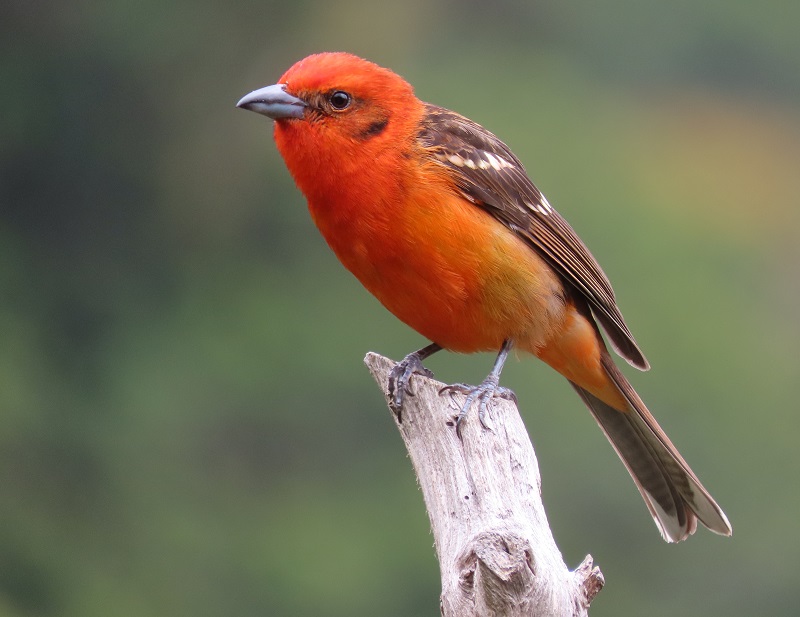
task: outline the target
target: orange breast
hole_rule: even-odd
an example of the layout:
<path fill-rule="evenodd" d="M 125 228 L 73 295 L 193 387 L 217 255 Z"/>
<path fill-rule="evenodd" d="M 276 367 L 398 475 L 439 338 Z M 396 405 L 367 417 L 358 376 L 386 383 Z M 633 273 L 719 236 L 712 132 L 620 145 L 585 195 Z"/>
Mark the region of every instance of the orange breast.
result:
<path fill-rule="evenodd" d="M 329 208 L 310 207 L 318 226 L 341 261 L 384 306 L 400 319 L 425 337 L 451 350 L 460 352 L 497 351 L 507 337 L 517 340 L 522 348 L 532 351 L 542 345 L 562 320 L 561 284 L 556 276 L 537 254 L 511 231 L 484 211 L 458 196 L 448 186 L 427 182 L 407 190 L 403 200 L 365 205 L 352 217 L 334 216 Z"/>

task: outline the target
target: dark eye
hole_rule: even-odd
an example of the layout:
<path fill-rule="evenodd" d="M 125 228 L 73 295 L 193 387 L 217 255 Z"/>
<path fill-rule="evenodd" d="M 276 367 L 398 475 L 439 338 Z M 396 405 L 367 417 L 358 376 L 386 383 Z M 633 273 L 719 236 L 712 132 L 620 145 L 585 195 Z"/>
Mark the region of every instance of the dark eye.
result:
<path fill-rule="evenodd" d="M 346 109 L 350 105 L 351 101 L 351 97 L 347 92 L 341 91 L 335 91 L 329 96 L 329 101 L 333 109 L 340 111 Z"/>

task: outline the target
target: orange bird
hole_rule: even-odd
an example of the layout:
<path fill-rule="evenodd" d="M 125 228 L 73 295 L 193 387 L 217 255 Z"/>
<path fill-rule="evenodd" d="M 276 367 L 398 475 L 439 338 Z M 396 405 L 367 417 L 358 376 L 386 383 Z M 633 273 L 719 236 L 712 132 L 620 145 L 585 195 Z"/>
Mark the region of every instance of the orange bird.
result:
<path fill-rule="evenodd" d="M 586 404 L 629 471 L 665 541 L 676 542 L 695 532 L 698 520 L 715 533 L 730 535 L 732 531 L 726 516 L 694 474 L 609 355 L 597 324 L 603 329 L 612 347 L 634 367 L 647 371 L 648 364 L 622 317 L 609 281 L 582 241 L 530 180 L 521 162 L 501 140 L 478 124 L 454 112 L 418 100 L 408 82 L 389 70 L 347 53 L 323 53 L 307 57 L 290 68 L 277 83 L 243 96 L 237 106 L 274 118 L 274 139 L 295 181 L 307 199 L 311 217 L 338 258 L 389 311 L 433 343 L 400 361 L 391 374 L 390 389 L 394 409 L 399 413 L 413 373 L 430 374 L 421 361 L 441 349 L 465 353 L 500 350 L 488 379 L 478 386 L 449 386 L 467 392 L 467 401 L 459 415 L 459 426 L 471 404 L 478 402 L 481 422 L 488 400 L 512 394 L 498 385 L 501 369 L 512 347 L 535 355 L 566 377 Z"/>

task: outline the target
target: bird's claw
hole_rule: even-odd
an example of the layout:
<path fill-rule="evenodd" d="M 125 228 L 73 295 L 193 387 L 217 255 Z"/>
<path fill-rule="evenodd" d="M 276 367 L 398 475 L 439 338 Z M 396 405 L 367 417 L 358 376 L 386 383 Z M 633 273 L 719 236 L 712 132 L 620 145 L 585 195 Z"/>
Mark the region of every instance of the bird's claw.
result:
<path fill-rule="evenodd" d="M 392 411 L 396 414 L 398 421 L 401 421 L 402 408 L 406 395 L 411 396 L 415 396 L 410 386 L 411 377 L 416 374 L 431 378 L 434 374 L 423 365 L 418 353 L 415 352 L 408 355 L 400 362 L 395 365 L 390 372 L 388 380 L 389 404 Z"/>
<path fill-rule="evenodd" d="M 487 407 L 492 398 L 501 398 L 512 401 L 516 404 L 517 400 L 514 392 L 510 389 L 498 385 L 498 379 L 490 376 L 479 385 L 475 386 L 461 383 L 445 386 L 439 391 L 440 395 L 446 392 L 463 394 L 467 397 L 456 419 L 456 433 L 460 439 L 462 426 L 470 407 L 477 401 L 479 405 L 478 412 L 480 423 L 486 430 L 492 430 L 486 421 L 486 413 Z"/>

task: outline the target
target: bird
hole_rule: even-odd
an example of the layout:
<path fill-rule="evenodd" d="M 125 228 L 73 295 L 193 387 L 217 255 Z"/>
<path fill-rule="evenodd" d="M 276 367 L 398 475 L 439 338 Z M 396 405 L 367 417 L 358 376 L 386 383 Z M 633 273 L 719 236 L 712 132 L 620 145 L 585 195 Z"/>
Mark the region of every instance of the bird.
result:
<path fill-rule="evenodd" d="M 728 536 L 733 532 L 725 514 L 698 479 L 613 360 L 600 329 L 615 352 L 637 369 L 649 370 L 648 363 L 621 314 L 610 281 L 584 243 L 530 179 L 521 161 L 499 137 L 463 115 L 418 99 L 411 85 L 395 72 L 347 52 L 326 52 L 310 55 L 291 66 L 275 84 L 249 92 L 236 106 L 274 119 L 274 142 L 297 186 L 305 196 L 312 219 L 337 258 L 391 313 L 431 342 L 394 366 L 389 379 L 390 404 L 399 414 L 415 374 L 432 375 L 422 361 L 442 349 L 460 353 L 497 352 L 497 358 L 487 378 L 477 386 L 458 384 L 444 388 L 463 392 L 468 396 L 457 419 L 459 428 L 471 406 L 477 403 L 482 424 L 487 404 L 496 396 L 510 398 L 514 393 L 498 384 L 508 354 L 514 349 L 538 357 L 565 377 L 583 400 L 629 472 L 664 540 L 678 543 L 696 531 L 698 521 L 717 534 Z"/>

